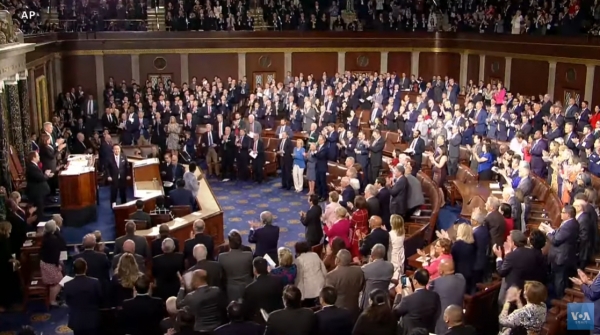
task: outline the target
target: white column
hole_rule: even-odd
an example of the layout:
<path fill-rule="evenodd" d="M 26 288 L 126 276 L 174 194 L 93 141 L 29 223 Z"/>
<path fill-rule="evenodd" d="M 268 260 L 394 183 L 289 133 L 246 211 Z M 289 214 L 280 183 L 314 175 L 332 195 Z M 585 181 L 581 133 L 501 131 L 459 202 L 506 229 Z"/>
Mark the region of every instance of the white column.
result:
<path fill-rule="evenodd" d="M 549 74 L 548 79 L 547 92 L 553 100 L 557 98 L 555 97 L 554 96 L 555 85 L 556 75 L 556 70 L 557 62 L 555 61 L 549 61 Z"/>
<path fill-rule="evenodd" d="M 238 79 L 241 80 L 244 76 L 248 75 L 246 73 L 246 53 L 238 53 Z M 248 81 L 251 82 L 252 82 L 252 80 Z"/>
<path fill-rule="evenodd" d="M 337 72 L 341 74 L 345 72 L 346 68 L 345 67 L 345 52 L 338 52 L 338 53 Z"/>
<path fill-rule="evenodd" d="M 586 70 L 586 77 L 585 90 L 584 95 L 582 100 L 586 100 L 590 103 L 591 103 L 593 94 L 593 90 L 595 71 L 595 66 L 593 65 L 587 65 Z"/>
<path fill-rule="evenodd" d="M 137 83 L 141 85 L 140 70 L 140 66 L 139 55 L 137 54 L 132 54 L 131 57 L 131 61 L 132 77 Z M 146 77 L 144 80 L 145 81 Z"/>
<path fill-rule="evenodd" d="M 481 56 L 480 54 L 479 71 L 479 80 L 484 80 L 485 76 L 485 56 L 483 53 Z"/>
<path fill-rule="evenodd" d="M 285 52 L 284 55 L 284 73 L 286 77 L 287 75 L 288 72 L 292 73 L 292 53 L 290 52 Z"/>
<path fill-rule="evenodd" d="M 468 81 L 468 56 L 469 56 L 467 52 L 464 52 L 459 55 L 461 56 L 460 63 L 460 76 L 458 80 L 459 85 L 465 85 Z"/>
<path fill-rule="evenodd" d="M 420 52 L 418 51 L 413 51 L 411 54 L 411 75 L 415 75 L 417 78 L 419 75 L 419 58 Z"/>
<path fill-rule="evenodd" d="M 181 71 L 181 83 L 188 83 L 189 81 L 189 54 L 185 53 L 180 55 L 180 61 L 181 67 L 180 65 Z"/>
<path fill-rule="evenodd" d="M 504 86 L 508 88 L 506 89 L 510 89 L 511 79 L 511 73 L 512 61 L 512 57 L 505 57 L 505 65 L 504 82 Z"/>
<path fill-rule="evenodd" d="M 104 91 L 105 80 L 104 67 L 104 62 L 103 55 L 95 55 L 96 78 L 96 93 L 95 97 L 99 102 L 102 99 Z M 99 116 L 103 115 L 103 109 L 99 107 Z"/>
<path fill-rule="evenodd" d="M 57 92 L 63 92 L 64 88 L 62 82 L 62 60 L 61 58 L 58 54 L 54 59 L 53 63 L 54 71 L 54 75 L 55 85 Z"/>
<path fill-rule="evenodd" d="M 387 51 L 382 51 L 380 54 L 380 73 L 387 73 L 388 71 L 388 60 L 389 52 Z"/>

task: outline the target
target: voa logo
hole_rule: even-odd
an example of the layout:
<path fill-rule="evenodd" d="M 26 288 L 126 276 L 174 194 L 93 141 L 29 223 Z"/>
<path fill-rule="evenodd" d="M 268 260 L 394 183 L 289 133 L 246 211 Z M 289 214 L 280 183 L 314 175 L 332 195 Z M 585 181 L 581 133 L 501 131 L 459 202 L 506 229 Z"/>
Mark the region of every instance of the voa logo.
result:
<path fill-rule="evenodd" d="M 576 312 L 571 312 L 571 316 L 574 321 L 577 322 L 582 322 L 591 321 L 591 318 L 588 312 L 582 312 L 584 313 Z"/>
<path fill-rule="evenodd" d="M 23 21 L 26 21 L 31 20 L 39 16 L 39 14 L 38 12 L 29 10 L 30 11 L 24 10 L 19 14 L 19 18 Z"/>

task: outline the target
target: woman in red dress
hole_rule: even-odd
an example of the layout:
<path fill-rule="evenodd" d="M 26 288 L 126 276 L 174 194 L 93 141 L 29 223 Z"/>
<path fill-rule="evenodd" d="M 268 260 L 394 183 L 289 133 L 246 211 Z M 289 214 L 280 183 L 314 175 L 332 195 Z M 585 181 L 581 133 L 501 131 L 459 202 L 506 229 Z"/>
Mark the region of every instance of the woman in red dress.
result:
<path fill-rule="evenodd" d="M 367 202 L 363 196 L 357 196 L 354 201 L 354 205 L 349 209 L 353 211 L 351 216 L 350 243 L 350 250 L 353 257 L 353 261 L 356 262 L 360 259 L 359 242 L 362 238 L 368 234 L 369 227 L 368 220 Z"/>
<path fill-rule="evenodd" d="M 399 163 L 399 157 L 401 154 L 402 153 L 400 149 L 394 149 L 396 150 L 392 151 L 392 160 L 390 164 L 389 163 L 390 171 L 390 178 L 393 178 L 393 167 L 397 166 Z"/>

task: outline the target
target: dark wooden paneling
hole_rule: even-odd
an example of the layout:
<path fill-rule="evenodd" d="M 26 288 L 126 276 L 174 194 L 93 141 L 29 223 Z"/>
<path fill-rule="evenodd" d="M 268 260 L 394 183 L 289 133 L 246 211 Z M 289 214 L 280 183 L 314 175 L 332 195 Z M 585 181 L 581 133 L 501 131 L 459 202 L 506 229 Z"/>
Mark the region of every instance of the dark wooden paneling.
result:
<path fill-rule="evenodd" d="M 388 55 L 388 72 L 396 72 L 400 77 L 402 73 L 405 73 L 408 78 L 412 75 L 411 70 L 411 61 L 412 57 L 410 52 L 390 52 Z"/>
<path fill-rule="evenodd" d="M 467 80 L 473 80 L 474 83 L 477 84 L 479 80 L 480 60 L 480 56 L 478 55 L 469 54 L 468 57 L 467 76 Z M 468 83 L 459 83 L 462 85 L 466 85 Z"/>
<path fill-rule="evenodd" d="M 249 83 L 253 83 L 252 74 L 256 72 L 274 72 L 276 76 L 275 78 L 277 82 L 283 81 L 285 73 L 284 72 L 285 68 L 284 61 L 284 53 L 272 53 L 267 52 L 263 53 L 246 53 L 246 73 L 247 77 Z"/>
<path fill-rule="evenodd" d="M 579 94 L 583 97 L 585 91 L 586 73 L 586 66 L 581 64 L 574 64 L 558 62 L 556 68 L 556 75 L 554 95 L 554 100 L 563 102 L 565 105 L 565 91 L 575 92 Z"/>
<path fill-rule="evenodd" d="M 322 77 L 323 72 L 326 72 L 328 77 L 333 77 L 337 71 L 338 61 L 338 55 L 334 52 L 315 52 L 313 53 L 292 53 L 292 74 L 296 77 L 299 73 L 303 73 L 306 79 L 307 75 L 312 73 L 315 77 L 319 81 Z"/>
<path fill-rule="evenodd" d="M 420 52 L 419 57 L 419 71 L 418 75 L 427 81 L 431 80 L 433 76 L 441 76 L 442 78 L 446 75 L 453 78 L 458 81 L 460 73 L 460 55 L 456 53 L 443 52 L 439 53 L 429 52 Z"/>
<path fill-rule="evenodd" d="M 590 108 L 593 112 L 595 106 L 600 104 L 600 66 L 595 66 L 595 70 L 593 87 L 595 88 L 593 91 L 593 95 L 590 102 Z M 585 99 L 590 99 L 587 97 L 585 97 Z"/>
<path fill-rule="evenodd" d="M 103 81 L 108 83 L 108 78 L 112 76 L 116 82 L 120 82 L 125 79 L 129 83 L 132 78 L 132 66 L 131 55 L 104 55 L 104 76 Z M 144 82 L 146 78 L 140 78 L 141 81 Z"/>
<path fill-rule="evenodd" d="M 226 82 L 227 77 L 231 77 L 237 80 L 238 79 L 238 54 L 233 53 L 221 54 L 189 54 L 188 64 L 189 72 L 189 79 L 195 76 L 199 79 L 205 76 L 211 83 L 214 77 L 220 77 L 222 81 Z"/>
<path fill-rule="evenodd" d="M 492 79 L 499 80 L 504 83 L 505 79 L 505 68 L 506 62 L 504 57 L 486 56 L 485 61 L 484 82 L 489 83 Z"/>
<path fill-rule="evenodd" d="M 511 78 L 509 87 L 511 92 L 537 96 L 546 92 L 548 85 L 549 63 L 546 61 L 529 60 L 513 58 L 511 62 Z"/>
<path fill-rule="evenodd" d="M 85 92 L 90 92 L 93 94 L 97 93 L 95 56 L 71 56 L 67 55 L 62 57 L 62 80 L 63 86 L 62 90 L 63 92 L 79 85 L 81 85 Z"/>
<path fill-rule="evenodd" d="M 140 81 L 143 82 L 147 79 L 149 74 L 170 74 L 172 79 L 178 84 L 181 84 L 181 59 L 179 54 L 143 54 L 139 56 L 139 63 L 140 67 L 139 71 L 140 75 Z M 155 67 L 155 59 L 162 58 L 166 61 L 166 65 L 163 69 L 159 69 Z"/>
<path fill-rule="evenodd" d="M 352 71 L 368 71 L 379 72 L 381 67 L 381 54 L 378 52 L 346 52 L 345 57 L 345 70 Z"/>

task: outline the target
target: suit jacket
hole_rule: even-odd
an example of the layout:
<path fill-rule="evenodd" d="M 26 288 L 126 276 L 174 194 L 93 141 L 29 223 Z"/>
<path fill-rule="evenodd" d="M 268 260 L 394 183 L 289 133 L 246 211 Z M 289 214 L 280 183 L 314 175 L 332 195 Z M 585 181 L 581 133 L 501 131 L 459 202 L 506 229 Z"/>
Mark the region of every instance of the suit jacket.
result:
<path fill-rule="evenodd" d="M 551 246 L 548 254 L 548 258 L 551 264 L 569 266 L 574 266 L 578 260 L 576 255 L 578 250 L 577 245 L 579 234 L 579 223 L 574 219 L 570 219 L 563 222 L 559 228 L 553 233 L 548 235 Z"/>
<path fill-rule="evenodd" d="M 119 164 L 117 167 L 116 159 L 114 155 L 108 156 L 105 164 L 106 176 L 112 178 L 112 183 L 124 183 L 128 174 L 128 161 L 123 152 L 119 156 Z"/>
<path fill-rule="evenodd" d="M 305 308 L 291 309 L 285 308 L 274 312 L 269 315 L 264 335 L 314 335 L 317 328 L 317 319 L 314 313 L 309 309 Z"/>
<path fill-rule="evenodd" d="M 51 170 L 52 172 L 56 172 L 57 166 L 56 153 L 54 148 L 50 145 L 41 145 L 39 151 L 40 160 L 41 162 L 43 171 L 47 170 Z"/>
<path fill-rule="evenodd" d="M 317 326 L 316 335 L 351 335 L 354 325 L 355 316 L 349 311 L 343 308 L 340 308 L 336 306 L 324 306 L 321 310 L 315 313 L 317 321 Z"/>
<path fill-rule="evenodd" d="M 264 331 L 262 326 L 256 323 L 247 321 L 241 322 L 231 322 L 221 326 L 216 329 L 212 334 L 215 335 L 237 335 L 241 334 L 248 335 L 262 335 Z"/>
<path fill-rule="evenodd" d="M 204 286 L 198 288 L 190 293 L 186 294 L 184 289 L 180 289 L 177 295 L 176 307 L 180 309 L 187 306 L 195 316 L 195 323 L 194 330 L 198 331 L 211 332 L 219 326 L 220 326 L 223 319 L 223 313 L 225 306 L 225 302 L 224 297 L 221 291 L 218 287 L 210 286 Z"/>
<path fill-rule="evenodd" d="M 486 217 L 483 224 L 487 226 L 489 230 L 491 238 L 491 243 L 499 246 L 503 246 L 505 239 L 506 223 L 502 214 L 497 211 L 491 211 Z"/>
<path fill-rule="evenodd" d="M 164 238 L 160 237 L 152 241 L 150 246 L 151 252 L 151 256 L 153 257 L 159 255 L 163 253 L 162 248 L 162 243 L 165 238 L 170 238 L 174 241 L 175 247 L 175 251 L 179 251 L 179 240 L 173 237 L 169 236 L 168 236 Z"/>
<path fill-rule="evenodd" d="M 207 284 L 210 286 L 216 286 L 222 288 L 224 287 L 223 284 L 224 275 L 222 266 L 218 262 L 210 260 L 199 260 L 195 265 L 188 269 L 188 272 L 190 272 L 201 269 L 206 271 L 207 275 Z"/>
<path fill-rule="evenodd" d="M 323 231 L 321 223 L 322 208 L 317 205 L 311 207 L 305 215 L 306 216 L 301 217 L 301 222 L 305 227 L 305 238 L 312 246 L 319 243 L 323 237 Z"/>
<path fill-rule="evenodd" d="M 293 132 L 291 126 L 286 125 L 284 130 L 281 125 L 276 128 L 275 135 L 280 138 L 281 134 L 285 131 L 288 135 L 288 138 L 293 138 Z"/>
<path fill-rule="evenodd" d="M 387 257 L 387 252 L 389 245 L 389 232 L 383 229 L 379 228 L 377 229 L 373 229 L 365 238 L 361 246 L 360 247 L 360 251 L 362 255 L 366 256 L 370 255 L 371 250 L 373 246 L 377 244 L 381 244 L 385 246 L 386 250 L 386 259 Z"/>
<path fill-rule="evenodd" d="M 184 246 L 184 250 L 183 252 L 185 260 L 189 266 L 196 263 L 196 260 L 194 259 L 193 252 L 194 247 L 198 244 L 202 244 L 206 247 L 207 251 L 207 260 L 214 260 L 214 241 L 212 236 L 202 233 L 197 233 L 194 237 L 185 241 Z"/>
<path fill-rule="evenodd" d="M 179 279 L 178 274 L 183 273 L 184 269 L 184 259 L 182 254 L 178 252 L 170 252 L 172 253 L 161 254 L 153 257 L 152 262 L 152 274 L 157 286 L 154 291 L 155 295 L 165 300 L 171 296 L 175 296 L 177 293 L 181 285 Z"/>
<path fill-rule="evenodd" d="M 127 235 L 119 237 L 115 240 L 115 247 L 114 254 L 119 254 L 123 252 L 123 243 L 127 240 L 132 240 L 135 244 L 135 253 L 145 258 L 149 258 L 151 256 L 147 241 L 145 237 L 134 235 Z"/>
<path fill-rule="evenodd" d="M 250 132 L 257 134 L 261 134 L 262 132 L 262 126 L 259 122 L 255 120 L 252 124 L 248 122 L 246 125 L 246 132 L 249 136 Z"/>
<path fill-rule="evenodd" d="M 196 197 L 194 197 L 191 191 L 187 189 L 179 187 L 169 192 L 169 197 L 170 205 L 175 206 L 189 206 L 193 211 L 197 206 L 197 202 Z"/>
<path fill-rule="evenodd" d="M 467 325 L 462 324 L 448 329 L 444 334 L 445 335 L 476 335 L 477 333 L 476 329 L 474 327 Z"/>
<path fill-rule="evenodd" d="M 87 265 L 87 270 L 86 275 L 89 277 L 98 279 L 102 285 L 106 285 L 110 280 L 110 263 L 106 254 L 101 252 L 96 251 L 89 249 L 87 249 L 82 252 L 74 256 L 73 257 L 73 261 L 80 258 L 86 261 Z"/>
<path fill-rule="evenodd" d="M 342 309 L 346 309 L 352 313 L 353 318 L 357 317 L 360 311 L 359 304 L 358 305 L 360 293 L 364 287 L 365 281 L 363 270 L 358 266 L 338 266 L 338 267 L 326 274 L 326 285 L 331 285 L 337 290 L 337 299 L 334 305 Z"/>
<path fill-rule="evenodd" d="M 151 216 L 147 213 L 142 210 L 136 210 L 135 212 L 130 214 L 129 217 L 131 220 L 146 221 L 150 226 L 151 222 Z"/>
<path fill-rule="evenodd" d="M 533 189 L 533 184 L 531 180 L 531 177 L 526 177 L 521 179 L 517 187 L 517 189 L 519 189 L 523 192 L 524 196 L 528 196 L 532 194 L 531 193 Z"/>
<path fill-rule="evenodd" d="M 30 161 L 26 162 L 26 177 L 27 183 L 25 192 L 29 199 L 33 200 L 35 198 L 42 198 L 50 193 L 50 188 L 47 181 L 48 177 L 44 173 L 39 167 L 38 165 Z"/>
<path fill-rule="evenodd" d="M 382 218 L 387 227 L 389 224 L 391 212 L 390 214 L 390 202 L 391 198 L 389 188 L 388 190 L 385 186 L 378 191 L 377 198 L 378 199 L 380 208 L 379 212 Z"/>
<path fill-rule="evenodd" d="M 220 254 L 217 260 L 224 270 L 225 282 L 225 286 L 227 294 L 227 301 L 242 299 L 246 286 L 252 282 L 253 274 L 253 268 L 252 264 L 253 256 L 251 252 L 238 249 L 234 249 Z"/>
<path fill-rule="evenodd" d="M 437 293 L 440 299 L 440 311 L 444 311 L 448 306 L 453 305 L 463 306 L 464 299 L 464 295 L 466 292 L 466 279 L 460 274 L 442 276 L 432 281 L 429 285 L 429 290 Z M 437 321 L 435 331 L 436 334 L 442 334 L 446 331 L 447 326 L 443 318 L 443 313 L 440 312 L 440 316 Z"/>
<path fill-rule="evenodd" d="M 394 273 L 394 267 L 392 263 L 384 260 L 376 260 L 362 266 L 362 270 L 364 274 L 365 284 L 360 305 L 363 310 L 369 306 L 369 298 L 368 300 L 369 293 L 376 289 L 381 289 L 385 291 L 388 291 L 390 283 Z"/>
<path fill-rule="evenodd" d="M 269 274 L 258 276 L 254 281 L 245 288 L 243 298 L 246 308 L 245 312 L 247 320 L 253 320 L 262 324 L 264 320 L 259 309 L 264 309 L 268 314 L 284 307 L 281 295 L 283 291 L 283 283 L 281 278 Z"/>
<path fill-rule="evenodd" d="M 417 289 L 414 293 L 404 297 L 397 295 L 395 299 L 393 310 L 398 317 L 402 317 L 402 334 L 407 335 L 412 330 L 416 328 L 425 328 L 431 333 L 435 333 L 435 327 L 441 313 L 441 303 L 439 294 L 435 292 L 424 289 Z"/>
<path fill-rule="evenodd" d="M 347 204 L 348 202 L 353 203 L 356 195 L 356 193 L 353 187 L 349 185 L 342 190 L 342 191 L 340 204 L 344 207 L 347 208 Z"/>
<path fill-rule="evenodd" d="M 87 152 L 88 147 L 85 143 L 78 140 L 75 140 L 72 145 L 71 148 L 71 154 L 83 154 Z"/>
<path fill-rule="evenodd" d="M 371 166 L 380 166 L 382 165 L 382 161 L 383 149 L 385 145 L 385 139 L 381 138 L 379 138 L 379 139 L 373 142 L 369 148 L 370 154 L 370 160 L 369 162 Z"/>
<path fill-rule="evenodd" d="M 504 278 L 507 288 L 515 286 L 523 289 L 525 281 L 537 281 L 544 282 L 546 275 L 546 262 L 544 257 L 539 250 L 524 247 L 520 247 L 507 254 L 503 260 L 497 263 L 497 270 L 499 275 Z"/>
<path fill-rule="evenodd" d="M 138 295 L 133 298 L 123 301 L 122 308 L 118 311 L 117 316 L 118 324 L 120 329 L 124 334 L 139 335 L 162 335 L 160 323 L 166 312 L 165 304 L 162 299 L 146 295 Z"/>
<path fill-rule="evenodd" d="M 75 278 L 65 284 L 63 290 L 65 301 L 69 307 L 69 314 L 68 327 L 74 331 L 94 331 L 100 326 L 100 316 L 99 311 L 102 301 L 102 292 L 100 283 L 97 279 L 85 276 L 75 276 Z"/>
<path fill-rule="evenodd" d="M 368 199 L 367 200 L 367 205 L 368 215 L 369 217 L 374 216 L 380 216 L 381 211 L 380 208 L 380 203 L 377 197 L 375 196 L 374 196 Z M 389 204 L 389 199 L 388 202 Z"/>
<path fill-rule="evenodd" d="M 402 176 L 395 182 L 389 191 L 391 197 L 390 206 L 390 214 L 397 214 L 402 216 L 406 213 L 407 207 L 408 185 L 408 181 L 406 177 Z"/>
<path fill-rule="evenodd" d="M 277 252 L 277 248 L 280 230 L 279 226 L 273 225 L 266 225 L 257 229 L 251 229 L 249 233 L 248 240 L 249 243 L 255 243 L 256 245 L 255 249 L 254 256 L 259 256 L 263 257 L 267 253 L 273 261 L 277 262 L 278 256 Z"/>

